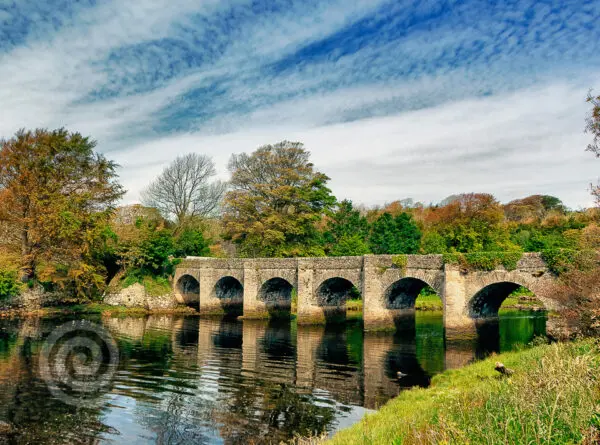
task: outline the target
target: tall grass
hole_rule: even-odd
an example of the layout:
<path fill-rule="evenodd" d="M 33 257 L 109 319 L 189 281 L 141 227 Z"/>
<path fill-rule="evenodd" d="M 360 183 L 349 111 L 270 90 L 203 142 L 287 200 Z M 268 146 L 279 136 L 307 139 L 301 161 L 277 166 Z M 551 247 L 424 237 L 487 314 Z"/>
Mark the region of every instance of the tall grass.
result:
<path fill-rule="evenodd" d="M 574 343 L 546 345 L 493 357 L 458 370 L 448 371 L 434 378 L 431 388 L 406 391 L 383 407 L 378 413 L 366 416 L 360 423 L 336 435 L 330 443 L 335 444 L 541 444 L 600 444 L 600 341 L 586 340 Z M 494 370 L 494 363 L 498 359 L 516 371 L 511 378 L 501 378 Z"/>

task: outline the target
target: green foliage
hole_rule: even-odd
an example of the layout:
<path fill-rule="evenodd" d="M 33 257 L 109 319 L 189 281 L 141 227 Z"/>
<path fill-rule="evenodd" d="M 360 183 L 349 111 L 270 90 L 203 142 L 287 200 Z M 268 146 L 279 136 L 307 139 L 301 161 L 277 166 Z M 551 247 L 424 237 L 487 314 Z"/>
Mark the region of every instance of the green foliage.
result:
<path fill-rule="evenodd" d="M 575 251 L 571 250 L 563 249 L 548 249 L 543 251 L 542 252 L 542 257 L 548 267 L 550 271 L 557 275 L 568 271 L 574 263 Z"/>
<path fill-rule="evenodd" d="M 20 130 L 12 139 L 0 141 L 0 187 L 4 193 L 0 193 L 0 219 L 19 233 L 20 273 L 21 280 L 51 281 L 59 288 L 83 298 L 101 293 L 106 276 L 106 271 L 95 253 L 104 243 L 105 230 L 116 203 L 125 192 L 117 181 L 117 165 L 94 151 L 96 142 L 78 133 L 71 133 L 64 129 L 52 130 L 38 129 L 34 131 Z"/>
<path fill-rule="evenodd" d="M 124 268 L 126 275 L 130 276 L 141 277 L 149 275 L 154 276 L 164 276 L 172 274 L 174 265 L 173 262 L 173 257 L 176 252 L 175 244 L 172 232 L 154 221 L 150 221 L 143 218 L 139 218 L 136 223 L 136 227 L 139 231 L 136 236 L 122 242 L 117 247 L 120 265 Z"/>
<path fill-rule="evenodd" d="M 421 237 L 421 232 L 409 213 L 402 213 L 395 217 L 386 212 L 381 215 L 372 225 L 369 241 L 371 252 L 377 254 L 413 254 L 419 251 Z"/>
<path fill-rule="evenodd" d="M 442 254 L 447 252 L 446 239 L 436 231 L 431 231 L 425 233 L 422 238 L 421 245 L 421 252 L 424 254 Z"/>
<path fill-rule="evenodd" d="M 21 286 L 17 280 L 17 276 L 15 272 L 11 271 L 0 270 L 0 301 L 6 301 L 11 299 L 15 297 L 19 294 L 21 290 Z"/>
<path fill-rule="evenodd" d="M 506 270 L 511 271 L 516 269 L 518 263 L 523 256 L 523 252 L 475 252 L 471 253 L 449 253 L 443 255 L 444 263 L 449 264 L 456 264 L 467 270 L 476 270 L 491 271 L 502 265 Z"/>
<path fill-rule="evenodd" d="M 552 249 L 548 249 L 541 252 L 542 258 L 546 263 L 551 272 L 557 275 L 561 275 L 570 271 L 576 270 L 581 271 L 588 271 L 599 267 L 598 260 L 598 252 L 593 250 Z"/>
<path fill-rule="evenodd" d="M 354 235 L 347 235 L 343 236 L 334 244 L 329 248 L 328 255 L 336 257 L 339 256 L 361 256 L 369 253 L 369 248 L 367 242 L 358 234 Z"/>
<path fill-rule="evenodd" d="M 365 217 L 361 216 L 359 212 L 354 209 L 351 201 L 345 200 L 338 204 L 337 210 L 333 213 L 327 223 L 327 228 L 323 236 L 324 239 L 327 244 L 326 251 L 329 256 L 359 256 L 369 253 L 369 247 L 367 241 L 369 230 L 369 224 Z"/>
<path fill-rule="evenodd" d="M 415 309 L 422 311 L 443 311 L 443 304 L 441 299 L 437 293 L 429 286 L 427 286 L 422 289 L 417 298 L 415 302 Z"/>
<path fill-rule="evenodd" d="M 142 284 L 149 296 L 161 296 L 169 293 L 172 289 L 171 284 L 168 278 L 163 276 L 139 275 L 139 271 L 135 271 L 138 273 L 132 273 L 123 277 L 120 283 L 120 288 L 124 289 L 135 284 Z"/>
<path fill-rule="evenodd" d="M 169 293 L 172 289 L 169 280 L 165 277 L 157 276 L 159 277 L 153 277 L 147 276 L 141 281 L 145 289 L 149 296 L 161 296 Z"/>
<path fill-rule="evenodd" d="M 392 259 L 392 264 L 396 267 L 400 269 L 404 269 L 407 267 L 408 263 L 408 257 L 405 255 L 394 255 Z"/>
<path fill-rule="evenodd" d="M 176 239 L 174 244 L 175 250 L 174 255 L 178 257 L 195 256 L 207 256 L 210 254 L 209 243 L 204 237 L 203 233 L 201 230 L 186 228 L 179 235 Z"/>
<path fill-rule="evenodd" d="M 231 173 L 230 190 L 225 196 L 223 223 L 224 229 L 223 238 L 238 244 L 241 256 L 252 257 L 278 257 L 321 256 L 325 255 L 321 233 L 317 229 L 317 225 L 325 215 L 329 214 L 336 201 L 327 186 L 328 176 L 316 171 L 310 160 L 310 153 L 304 149 L 303 144 L 295 142 L 284 141 L 280 143 L 261 147 L 251 154 L 233 155 L 229 163 Z"/>

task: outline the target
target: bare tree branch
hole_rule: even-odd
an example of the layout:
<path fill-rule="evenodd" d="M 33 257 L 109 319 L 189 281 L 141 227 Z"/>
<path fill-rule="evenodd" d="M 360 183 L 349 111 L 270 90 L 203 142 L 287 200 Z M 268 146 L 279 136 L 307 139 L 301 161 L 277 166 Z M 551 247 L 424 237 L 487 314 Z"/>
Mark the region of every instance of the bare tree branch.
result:
<path fill-rule="evenodd" d="M 207 217 L 217 213 L 227 185 L 219 181 L 210 181 L 216 174 L 214 164 L 210 157 L 194 153 L 190 153 L 176 158 L 169 166 L 165 168 L 161 175 L 148 186 L 142 193 L 142 200 L 144 205 L 157 208 L 165 218 L 175 221 L 179 227 L 192 217 Z"/>

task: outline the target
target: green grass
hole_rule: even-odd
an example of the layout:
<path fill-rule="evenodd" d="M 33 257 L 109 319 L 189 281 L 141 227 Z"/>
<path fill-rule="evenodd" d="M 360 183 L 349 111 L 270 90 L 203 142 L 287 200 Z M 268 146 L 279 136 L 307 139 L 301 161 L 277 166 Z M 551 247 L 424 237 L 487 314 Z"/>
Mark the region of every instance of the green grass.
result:
<path fill-rule="evenodd" d="M 140 277 L 133 275 L 126 275 L 120 282 L 120 289 L 124 289 L 134 284 L 138 283 L 143 285 L 149 296 L 161 296 L 171 292 L 172 288 L 168 278 L 157 276 L 146 276 Z"/>
<path fill-rule="evenodd" d="M 347 312 L 362 312 L 363 308 L 363 303 L 362 299 L 351 299 L 346 301 L 346 308 Z"/>
<path fill-rule="evenodd" d="M 442 302 L 440 298 L 437 294 L 425 294 L 421 293 L 417 298 L 415 304 L 415 310 L 434 311 L 439 311 L 443 310 L 443 306 Z"/>
<path fill-rule="evenodd" d="M 520 287 L 510 294 L 504 301 L 501 306 L 500 310 L 507 309 L 515 308 L 524 309 L 544 309 L 544 305 L 540 301 L 536 299 L 534 294 L 525 287 Z"/>
<path fill-rule="evenodd" d="M 573 343 L 545 345 L 495 356 L 460 369 L 448 371 L 434 377 L 430 388 L 404 391 L 375 414 L 367 415 L 361 422 L 335 435 L 329 444 L 482 444 L 536 444 L 597 443 L 600 439 L 600 345 L 598 341 L 586 340 Z M 493 370 L 496 360 L 515 370 L 513 377 L 504 378 Z"/>
<path fill-rule="evenodd" d="M 147 276 L 143 278 L 142 283 L 146 291 L 149 296 L 160 296 L 168 294 L 172 291 L 171 285 L 168 279 L 164 277 L 153 277 Z"/>
<path fill-rule="evenodd" d="M 439 311 L 443 310 L 443 306 L 441 300 L 436 294 L 430 295 L 421 294 L 417 299 L 415 305 L 415 310 L 434 311 Z M 346 301 L 346 308 L 349 315 L 351 313 L 362 312 L 363 308 L 363 303 L 362 299 L 352 299 Z"/>

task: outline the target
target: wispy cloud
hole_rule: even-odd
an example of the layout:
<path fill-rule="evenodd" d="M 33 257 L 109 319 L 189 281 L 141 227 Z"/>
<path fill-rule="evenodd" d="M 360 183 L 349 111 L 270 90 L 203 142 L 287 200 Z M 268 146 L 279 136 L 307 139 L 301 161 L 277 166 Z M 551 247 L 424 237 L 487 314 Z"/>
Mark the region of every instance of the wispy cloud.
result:
<path fill-rule="evenodd" d="M 557 4 L 519 0 L 512 2 L 373 1 L 223 0 L 141 0 L 136 2 L 0 1 L 0 135 L 8 137 L 20 127 L 65 126 L 91 135 L 99 140 L 99 148 L 123 164 L 123 180 L 130 190 L 127 201 L 136 200 L 143 185 L 179 152 L 201 151 L 214 155 L 223 174 L 228 155 L 284 138 L 306 141 L 321 169 L 330 175 L 336 194 L 371 204 L 408 196 L 430 202 L 459 191 L 489 191 L 506 200 L 529 193 L 555 193 L 573 206 L 589 204 L 586 186 L 598 171 L 581 150 L 586 140 L 581 132 L 587 88 L 600 84 L 600 61 L 596 54 L 600 39 L 600 3 L 567 1 Z"/>

